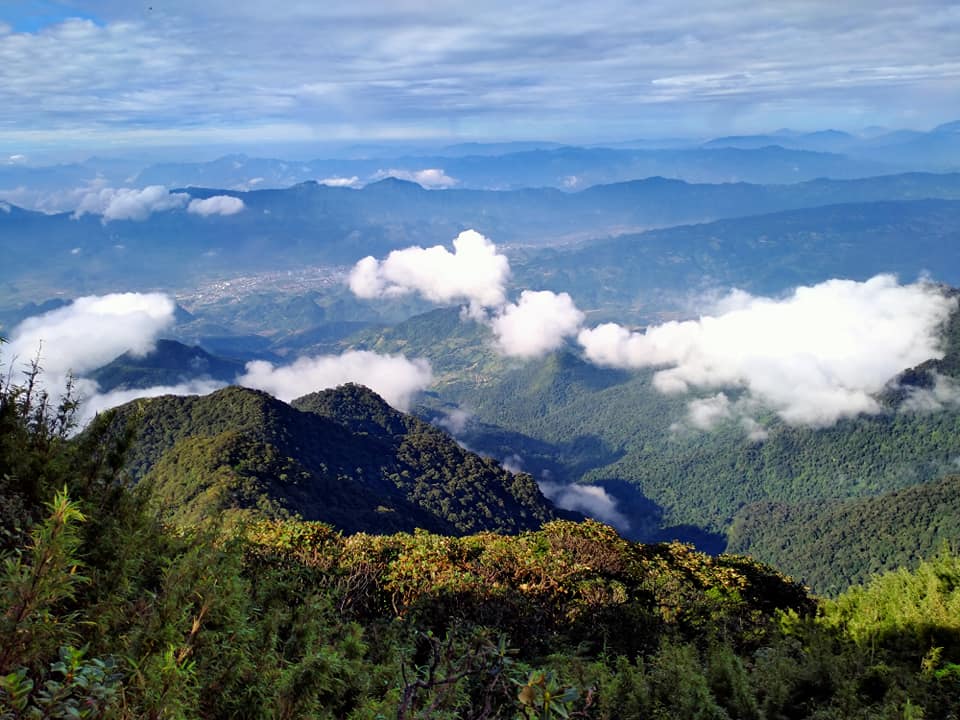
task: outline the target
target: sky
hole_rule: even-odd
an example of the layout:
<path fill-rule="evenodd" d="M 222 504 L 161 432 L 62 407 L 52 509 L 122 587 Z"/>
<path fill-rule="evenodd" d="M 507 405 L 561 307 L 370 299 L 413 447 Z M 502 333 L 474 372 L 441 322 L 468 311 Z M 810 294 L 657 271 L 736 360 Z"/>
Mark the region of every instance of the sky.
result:
<path fill-rule="evenodd" d="M 0 151 L 9 155 L 59 147 L 202 146 L 206 144 L 498 140 L 531 139 L 582 142 L 759 132 L 782 128 L 855 130 L 871 126 L 926 129 L 960 117 L 960 6 L 949 0 L 821 2 L 817 0 L 771 2 L 646 0 L 440 2 L 423 0 L 282 0 L 0 0 Z"/>

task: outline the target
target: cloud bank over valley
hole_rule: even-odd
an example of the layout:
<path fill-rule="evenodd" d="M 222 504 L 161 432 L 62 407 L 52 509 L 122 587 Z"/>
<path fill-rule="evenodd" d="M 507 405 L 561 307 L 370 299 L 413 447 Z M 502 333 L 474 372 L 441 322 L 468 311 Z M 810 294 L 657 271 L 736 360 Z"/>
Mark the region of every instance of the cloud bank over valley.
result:
<path fill-rule="evenodd" d="M 734 402 L 724 392 L 690 401 L 688 420 L 691 427 L 708 431 L 724 420 L 739 419 L 750 439 L 763 440 L 766 434 L 752 416 L 762 408 L 772 409 L 787 424 L 826 428 L 845 418 L 882 411 L 876 396 L 900 371 L 943 356 L 942 331 L 958 302 L 933 283 L 922 281 L 904 285 L 893 275 L 878 275 L 864 282 L 836 279 L 797 289 L 782 298 L 758 297 L 733 289 L 699 319 L 662 323 L 638 332 L 616 322 L 585 328 L 585 317 L 568 294 L 523 289 L 516 303 L 507 301 L 508 261 L 490 240 L 473 231 L 464 231 L 454 242 L 453 254 L 440 245 L 426 250 L 417 247 L 394 251 L 382 262 L 370 256 L 357 263 L 350 275 L 350 288 L 361 298 L 384 298 L 413 291 L 437 303 L 466 302 L 468 317 L 489 324 L 500 354 L 527 359 L 543 356 L 575 338 L 587 360 L 599 366 L 629 369 L 654 368 L 653 387 L 665 394 L 688 394 L 710 390 L 735 390 L 743 394 Z M 941 387 L 924 396 L 915 393 L 910 408 L 939 403 L 950 394 Z"/>

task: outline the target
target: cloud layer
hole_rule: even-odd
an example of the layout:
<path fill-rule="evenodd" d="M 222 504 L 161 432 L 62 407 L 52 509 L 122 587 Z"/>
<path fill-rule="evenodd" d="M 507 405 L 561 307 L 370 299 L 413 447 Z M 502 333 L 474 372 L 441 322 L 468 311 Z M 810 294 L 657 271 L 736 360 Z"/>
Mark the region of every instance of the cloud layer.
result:
<path fill-rule="evenodd" d="M 378 170 L 373 176 L 373 180 L 378 180 L 390 177 L 414 182 L 428 189 L 440 189 L 453 187 L 458 184 L 458 180 L 447 175 L 442 168 L 429 168 L 415 171 L 399 169 Z"/>
<path fill-rule="evenodd" d="M 617 501 L 604 488 L 592 485 L 572 484 L 563 484 L 542 480 L 538 484 L 544 495 L 559 508 L 579 512 L 608 524 L 623 532 L 627 532 L 631 529 L 629 520 L 617 507 Z"/>
<path fill-rule="evenodd" d="M 960 116 L 958 37 L 960 22 L 953 3 L 943 0 L 758 4 L 739 0 L 690 0 L 681 10 L 668 2 L 514 3 L 497 0 L 471 6 L 456 3 L 431 6 L 409 0 L 361 0 L 347 4 L 289 0 L 280 14 L 261 2 L 168 0 L 147 10 L 142 4 L 105 0 L 92 3 L 48 3 L 66 9 L 43 27 L 17 22 L 31 4 L 10 2 L 0 39 L 0 123 L 9 139 L 95 137 L 103 143 L 192 139 L 199 142 L 256 136 L 289 139 L 469 135 L 483 137 L 615 134 L 627 138 L 668 128 L 716 132 L 789 126 L 898 125 L 911 118 L 927 126 Z"/>
<path fill-rule="evenodd" d="M 525 358 L 539 357 L 560 347 L 567 337 L 576 335 L 585 317 L 583 313 L 577 309 L 568 293 L 557 294 L 550 291 L 536 291 L 524 290 L 516 304 L 506 304 L 491 322 L 499 347 L 504 354 Z"/>
<path fill-rule="evenodd" d="M 755 297 L 742 293 L 731 294 L 722 304 L 723 312 L 694 321 L 671 322 L 636 333 L 613 323 L 582 331 L 578 338 L 589 360 L 601 365 L 629 368 L 667 366 L 654 375 L 654 384 L 660 391 L 682 393 L 695 388 L 743 388 L 753 399 L 775 410 L 787 423 L 826 427 L 845 417 L 880 411 L 874 396 L 899 372 L 931 358 L 942 357 L 941 336 L 943 325 L 958 303 L 928 282 L 901 286 L 893 276 L 881 275 L 864 282 L 832 280 L 810 287 L 800 287 L 783 300 Z M 720 395 L 691 409 L 692 424 L 705 427 L 731 411 L 725 396 Z"/>
<path fill-rule="evenodd" d="M 289 401 L 306 394 L 352 382 L 367 386 L 379 394 L 391 405 L 401 410 L 408 410 L 415 396 L 432 383 L 432 369 L 425 359 L 409 360 L 401 355 L 382 355 L 367 351 L 350 351 L 343 354 L 300 358 L 289 365 L 278 366 L 266 361 L 254 361 L 247 364 L 245 373 L 238 378 L 239 384 L 265 391 L 284 401 Z"/>

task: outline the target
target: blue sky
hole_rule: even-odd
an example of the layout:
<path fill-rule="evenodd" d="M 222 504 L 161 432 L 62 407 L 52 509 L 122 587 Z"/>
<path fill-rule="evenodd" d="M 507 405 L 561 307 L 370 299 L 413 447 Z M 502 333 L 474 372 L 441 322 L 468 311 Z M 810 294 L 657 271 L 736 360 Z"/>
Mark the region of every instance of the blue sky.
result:
<path fill-rule="evenodd" d="M 38 147 L 123 147 L 264 142 L 551 139 L 584 143 L 643 137 L 701 136 L 768 131 L 783 127 L 856 129 L 874 125 L 925 129 L 960 116 L 960 4 L 953 2 L 686 1 L 679 0 L 562 2 L 488 0 L 484 2 L 262 0 L 0 0 L 0 152 L 15 153 Z"/>

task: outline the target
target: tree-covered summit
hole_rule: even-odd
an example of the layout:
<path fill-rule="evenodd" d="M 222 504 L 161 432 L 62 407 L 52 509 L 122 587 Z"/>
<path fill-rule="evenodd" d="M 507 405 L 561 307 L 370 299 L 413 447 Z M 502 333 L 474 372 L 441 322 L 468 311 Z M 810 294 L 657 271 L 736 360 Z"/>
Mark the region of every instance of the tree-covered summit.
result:
<path fill-rule="evenodd" d="M 326 521 L 345 531 L 390 532 L 420 528 L 456 534 L 486 530 L 513 532 L 534 528 L 557 515 L 529 475 L 509 473 L 493 461 L 465 450 L 443 431 L 393 409 L 374 393 L 356 385 L 301 398 L 296 408 L 261 392 L 232 386 L 202 397 L 166 396 L 127 404 L 115 411 L 115 428 L 132 421 L 137 429 L 126 461 L 134 480 L 150 483 L 156 500 L 174 519 L 187 520 L 229 508 L 268 517 L 298 516 L 304 519 Z"/>

